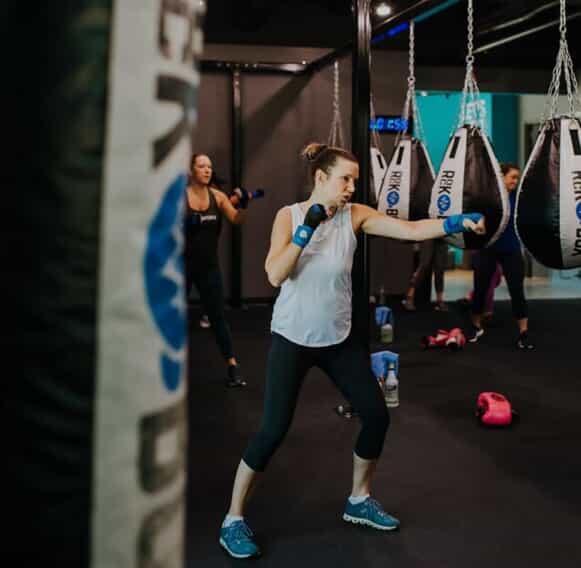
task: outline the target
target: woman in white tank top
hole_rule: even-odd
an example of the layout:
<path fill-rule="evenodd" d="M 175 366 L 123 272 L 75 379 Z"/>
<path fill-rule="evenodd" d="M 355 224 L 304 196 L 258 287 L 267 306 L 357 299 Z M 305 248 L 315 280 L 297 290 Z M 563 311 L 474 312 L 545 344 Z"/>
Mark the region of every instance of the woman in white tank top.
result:
<path fill-rule="evenodd" d="M 264 414 L 260 429 L 250 442 L 237 469 L 230 507 L 220 531 L 220 543 L 235 559 L 256 556 L 261 553 L 243 516 L 246 499 L 258 472 L 263 471 L 286 434 L 290 426 L 303 379 L 311 367 L 317 366 L 323 370 L 358 411 L 362 427 L 353 452 L 353 485 L 342 516 L 344 520 L 382 530 L 393 530 L 399 528 L 399 521 L 385 512 L 379 503 L 370 497 L 371 481 L 389 423 L 389 416 L 377 381 L 371 370 L 368 348 L 351 334 L 351 272 L 357 232 L 415 241 L 438 238 L 455 232 L 472 231 L 484 233 L 484 219 L 477 213 L 452 216 L 446 219 L 407 221 L 395 219 L 365 205 L 348 203 L 354 192 L 359 170 L 356 158 L 347 150 L 311 143 L 302 154 L 309 162 L 314 187 L 309 200 L 279 209 L 273 225 L 270 248 L 265 264 L 269 282 L 281 291 L 274 308 L 271 326 L 273 337 L 268 359 Z"/>

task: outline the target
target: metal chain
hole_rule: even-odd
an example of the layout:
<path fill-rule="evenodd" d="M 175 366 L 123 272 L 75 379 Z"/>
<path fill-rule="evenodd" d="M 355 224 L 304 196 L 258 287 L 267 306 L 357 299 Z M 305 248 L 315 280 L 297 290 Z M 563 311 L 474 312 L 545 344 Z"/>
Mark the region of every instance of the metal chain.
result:
<path fill-rule="evenodd" d="M 566 0 L 560 0 L 560 27 L 559 25 L 560 37 L 559 48 L 556 62 L 549 87 L 547 99 L 545 104 L 541 121 L 544 123 L 549 120 L 556 117 L 558 113 L 558 104 L 560 92 L 561 74 L 564 74 L 569 110 L 569 115 L 575 116 L 575 106 L 581 104 L 575 70 L 569 50 L 566 35 L 567 33 Z"/>
<path fill-rule="evenodd" d="M 483 131 L 486 131 L 485 109 L 480 98 L 480 93 L 474 71 L 474 57 L 473 53 L 474 45 L 474 19 L 473 0 L 468 0 L 467 21 L 467 45 L 466 68 L 466 74 L 463 89 L 459 115 L 458 120 L 458 127 L 469 122 L 478 124 Z M 474 113 L 474 118 L 472 121 L 468 114 L 468 104 Z"/>
<path fill-rule="evenodd" d="M 333 117 L 327 145 L 343 147 L 344 143 L 341 119 L 340 104 L 339 75 L 339 62 L 335 60 L 334 67 L 334 83 L 333 106 Z"/>
<path fill-rule="evenodd" d="M 411 21 L 409 27 L 409 65 L 408 84 L 408 88 L 413 89 L 415 85 L 416 80 L 415 79 L 415 26 L 413 21 Z"/>
<path fill-rule="evenodd" d="M 415 77 L 415 29 L 414 22 L 411 20 L 409 30 L 409 64 L 408 68 L 409 72 L 407 81 L 408 85 L 402 116 L 409 120 L 411 114 L 415 126 L 416 138 L 425 142 L 425 135 L 417 105 L 417 101 L 415 91 L 416 78 Z M 400 138 L 409 131 L 407 130 L 398 133 L 395 141 L 395 145 L 399 144 Z"/>
<path fill-rule="evenodd" d="M 374 95 L 370 94 L 370 115 L 371 123 L 375 126 L 371 131 L 372 145 L 379 150 L 381 150 L 381 146 L 380 142 L 379 135 L 376 128 L 376 117 L 373 100 L 373 96 Z"/>
<path fill-rule="evenodd" d="M 411 21 L 409 27 L 408 76 L 407 81 L 408 87 L 407 87 L 402 116 L 404 118 L 409 122 L 410 113 L 413 113 L 413 101 L 415 94 L 415 83 L 414 66 L 415 58 L 414 23 Z M 398 145 L 402 137 L 409 132 L 406 126 L 406 131 L 399 131 L 394 142 L 394 146 Z"/>
<path fill-rule="evenodd" d="M 474 59 L 473 52 L 473 0 L 468 0 L 468 46 L 466 60 L 467 65 L 471 67 L 473 66 Z"/>

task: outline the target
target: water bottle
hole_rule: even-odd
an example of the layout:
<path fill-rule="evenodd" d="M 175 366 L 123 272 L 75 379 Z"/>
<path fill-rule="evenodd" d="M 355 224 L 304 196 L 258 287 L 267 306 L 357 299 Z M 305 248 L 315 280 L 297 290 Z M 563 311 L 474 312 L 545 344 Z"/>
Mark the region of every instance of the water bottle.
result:
<path fill-rule="evenodd" d="M 385 306 L 386 302 L 386 297 L 385 290 L 383 286 L 381 286 L 379 292 L 377 300 L 377 304 L 380 306 Z"/>
<path fill-rule="evenodd" d="M 393 311 L 390 309 L 388 313 L 387 319 L 384 324 L 380 328 L 380 339 L 381 343 L 388 344 L 394 342 L 394 322 Z"/>
<path fill-rule="evenodd" d="M 388 408 L 394 408 L 399 406 L 399 396 L 398 389 L 399 383 L 396 375 L 395 368 L 395 362 L 391 361 L 389 364 L 387 376 L 383 384 L 384 392 L 385 403 Z"/>
<path fill-rule="evenodd" d="M 393 343 L 393 325 L 389 322 L 380 327 L 380 341 L 385 344 Z"/>

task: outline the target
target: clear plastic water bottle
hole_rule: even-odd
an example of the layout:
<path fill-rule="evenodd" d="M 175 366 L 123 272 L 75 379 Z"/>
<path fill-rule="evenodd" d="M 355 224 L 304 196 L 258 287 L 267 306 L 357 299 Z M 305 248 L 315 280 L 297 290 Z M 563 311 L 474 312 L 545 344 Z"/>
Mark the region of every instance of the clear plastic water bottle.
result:
<path fill-rule="evenodd" d="M 381 286 L 379 292 L 377 300 L 377 304 L 380 306 L 385 306 L 386 304 L 386 296 L 384 286 Z"/>
<path fill-rule="evenodd" d="M 380 341 L 385 344 L 393 343 L 394 339 L 394 320 L 393 311 L 390 310 L 389 317 L 385 324 L 380 327 Z"/>
<path fill-rule="evenodd" d="M 380 341 L 385 344 L 393 343 L 393 325 L 389 322 L 380 327 Z"/>
<path fill-rule="evenodd" d="M 399 406 L 399 391 L 398 393 L 399 382 L 395 370 L 395 363 L 390 361 L 387 376 L 383 384 L 385 403 L 388 408 L 394 408 Z"/>

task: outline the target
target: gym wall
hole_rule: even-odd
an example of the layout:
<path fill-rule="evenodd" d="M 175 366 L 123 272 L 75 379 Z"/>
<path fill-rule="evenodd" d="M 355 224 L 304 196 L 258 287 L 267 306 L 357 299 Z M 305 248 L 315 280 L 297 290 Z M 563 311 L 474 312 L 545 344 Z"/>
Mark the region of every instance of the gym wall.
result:
<path fill-rule="evenodd" d="M 310 188 L 306 163 L 298 157 L 301 150 L 310 141 L 327 141 L 333 114 L 333 69 L 331 64 L 311 77 L 242 74 L 243 152 L 243 185 L 249 189 L 264 187 L 267 191 L 266 197 L 251 204 L 247 223 L 242 227 L 242 296 L 245 301 L 272 299 L 277 293 L 267 281 L 263 266 L 269 245 L 271 227 L 277 210 L 283 206 L 305 198 Z M 209 72 L 202 74 L 199 102 L 199 125 L 194 137 L 194 151 L 208 152 L 221 176 L 230 179 L 231 82 L 229 74 Z M 371 239 L 370 287 L 372 291 L 384 285 L 386 293 L 404 293 L 412 268 L 412 245 L 382 239 Z M 379 52 L 373 55 L 372 81 L 376 113 L 397 114 L 402 110 L 407 84 L 407 53 Z M 318 58 L 325 51 L 312 49 L 211 45 L 206 48 L 204 59 L 235 61 L 298 62 Z M 340 60 L 340 99 L 343 134 L 347 147 L 351 142 L 351 59 L 348 55 Z M 226 295 L 230 296 L 230 227 L 224 226 L 220 249 L 220 259 L 225 278 Z M 384 135 L 381 139 L 385 156 L 389 157 L 394 140 L 394 135 Z"/>

